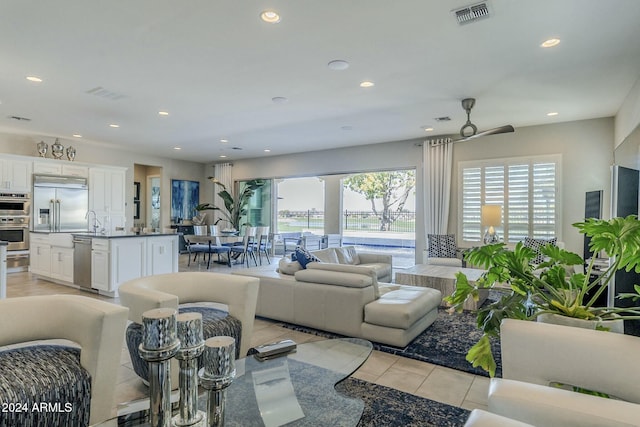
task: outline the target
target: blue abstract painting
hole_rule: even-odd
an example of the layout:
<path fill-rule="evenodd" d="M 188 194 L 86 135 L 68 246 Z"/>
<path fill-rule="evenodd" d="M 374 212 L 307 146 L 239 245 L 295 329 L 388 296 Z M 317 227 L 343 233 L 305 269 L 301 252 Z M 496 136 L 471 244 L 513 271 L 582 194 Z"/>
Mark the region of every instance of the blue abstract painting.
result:
<path fill-rule="evenodd" d="M 171 217 L 172 221 L 177 221 L 185 219 L 189 220 L 197 214 L 195 208 L 199 203 L 199 182 L 195 181 L 181 180 L 171 180 Z"/>

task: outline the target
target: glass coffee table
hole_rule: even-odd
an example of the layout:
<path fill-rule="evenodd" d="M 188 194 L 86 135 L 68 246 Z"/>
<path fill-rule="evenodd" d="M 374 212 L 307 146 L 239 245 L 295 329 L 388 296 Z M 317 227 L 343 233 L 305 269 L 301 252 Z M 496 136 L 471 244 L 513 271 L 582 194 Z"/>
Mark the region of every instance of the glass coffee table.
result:
<path fill-rule="evenodd" d="M 262 362 L 251 356 L 236 361 L 236 377 L 226 392 L 225 426 L 247 427 L 252 426 L 317 426 L 321 425 L 342 426 L 356 426 L 362 415 L 365 406 L 362 400 L 345 396 L 337 392 L 334 386 L 357 370 L 368 358 L 372 350 L 372 345 L 369 341 L 353 338 L 341 338 L 299 344 L 295 352 Z M 137 411 L 100 424 L 98 426 L 140 427 L 149 426 L 145 411 Z M 199 408 L 206 412 L 207 396 L 206 390 L 200 389 Z M 148 410 L 148 403 L 143 400 L 137 403 L 139 408 Z"/>

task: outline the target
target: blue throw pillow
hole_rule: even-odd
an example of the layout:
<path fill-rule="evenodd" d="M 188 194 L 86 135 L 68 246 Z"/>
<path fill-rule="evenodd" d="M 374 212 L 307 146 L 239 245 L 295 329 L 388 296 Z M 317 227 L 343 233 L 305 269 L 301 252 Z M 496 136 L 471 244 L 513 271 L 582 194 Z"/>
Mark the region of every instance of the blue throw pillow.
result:
<path fill-rule="evenodd" d="M 296 259 L 303 269 L 306 269 L 306 265 L 311 262 L 319 262 L 320 260 L 304 248 L 300 246 L 297 246 L 294 253 Z M 293 255 L 292 257 L 293 260 Z"/>

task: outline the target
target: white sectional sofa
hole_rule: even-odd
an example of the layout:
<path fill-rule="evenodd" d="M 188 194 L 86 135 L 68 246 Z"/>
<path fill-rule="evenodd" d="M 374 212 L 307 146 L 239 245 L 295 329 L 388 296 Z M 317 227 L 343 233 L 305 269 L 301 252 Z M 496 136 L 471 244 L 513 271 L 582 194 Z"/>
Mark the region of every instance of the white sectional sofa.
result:
<path fill-rule="evenodd" d="M 306 270 L 290 262 L 281 262 L 279 269 L 251 268 L 234 271 L 233 274 L 257 277 L 260 279 L 256 315 L 353 337 L 359 337 L 380 343 L 401 347 L 405 346 L 430 325 L 436 318 L 442 295 L 438 290 L 427 288 L 393 284 L 379 281 L 391 279 L 391 255 L 355 253 L 352 247 L 323 249 L 312 253 L 324 261 L 308 263 Z M 344 262 L 325 262 L 325 260 L 336 260 Z"/>

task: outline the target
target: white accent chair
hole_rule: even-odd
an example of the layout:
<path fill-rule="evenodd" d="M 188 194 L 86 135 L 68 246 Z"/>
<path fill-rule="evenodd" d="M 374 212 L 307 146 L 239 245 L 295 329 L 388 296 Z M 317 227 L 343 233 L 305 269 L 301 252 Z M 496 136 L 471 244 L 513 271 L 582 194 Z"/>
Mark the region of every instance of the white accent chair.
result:
<path fill-rule="evenodd" d="M 505 319 L 501 326 L 501 339 L 503 378 L 495 378 L 491 380 L 488 406 L 489 412 L 537 426 L 590 427 L 625 426 L 640 426 L 640 370 L 637 365 L 640 352 L 640 338 L 628 335 L 535 322 Z M 617 399 L 609 399 L 553 387 L 553 383 L 575 386 L 608 394 Z"/>
<path fill-rule="evenodd" d="M 80 364 L 87 370 L 91 377 L 90 424 L 96 424 L 113 417 L 116 413 L 115 390 L 126 326 L 128 309 L 124 307 L 84 296 L 66 295 L 51 295 L 14 298 L 0 300 L 0 338 L 0 346 L 9 346 L 16 347 L 16 344 L 55 339 L 72 341 L 80 346 Z"/>
<path fill-rule="evenodd" d="M 142 324 L 142 314 L 149 310 L 157 308 L 172 308 L 177 310 L 179 304 L 196 303 L 217 303 L 223 305 L 231 316 L 239 320 L 242 326 L 241 341 L 239 345 L 239 353 L 243 358 L 250 348 L 258 294 L 259 278 L 207 272 L 180 272 L 142 277 L 131 280 L 120 285 L 119 290 L 120 299 L 123 305 L 129 307 L 129 320 L 138 324 Z M 179 370 L 177 363 L 172 359 L 172 386 L 177 387 L 178 374 Z"/>

